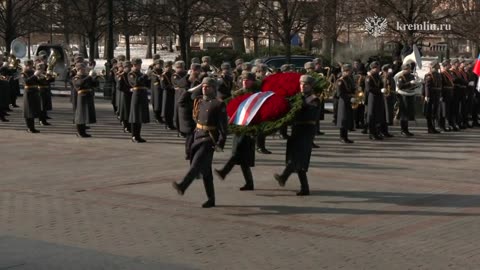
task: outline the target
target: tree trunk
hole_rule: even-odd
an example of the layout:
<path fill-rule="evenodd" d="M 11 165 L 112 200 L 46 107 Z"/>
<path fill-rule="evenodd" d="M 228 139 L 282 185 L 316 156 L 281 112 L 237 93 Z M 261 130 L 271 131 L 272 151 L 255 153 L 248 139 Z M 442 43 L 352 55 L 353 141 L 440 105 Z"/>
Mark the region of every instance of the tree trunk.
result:
<path fill-rule="evenodd" d="M 150 31 L 148 31 L 147 42 L 147 46 L 146 57 L 144 58 L 149 59 L 153 57 L 152 52 L 152 32 Z"/>
<path fill-rule="evenodd" d="M 10 52 L 11 48 L 11 42 L 15 39 L 16 33 L 15 24 L 14 26 L 13 19 L 13 5 L 12 0 L 7 0 L 5 4 L 5 40 L 6 52 Z"/>
<path fill-rule="evenodd" d="M 100 54 L 99 45 L 99 41 L 98 39 L 95 43 L 95 48 L 94 46 L 95 52 L 95 57 L 93 58 L 97 59 L 100 59 Z"/>
<path fill-rule="evenodd" d="M 95 33 L 88 33 L 89 57 L 89 61 L 93 61 L 95 58 Z"/>
<path fill-rule="evenodd" d="M 153 32 L 153 53 L 156 54 L 157 54 L 157 27 L 155 24 Z"/>
<path fill-rule="evenodd" d="M 333 44 L 336 39 L 336 30 L 337 26 L 336 15 L 337 5 L 336 0 L 331 1 L 326 1 L 326 5 L 324 7 L 324 22 L 326 22 L 324 25 L 324 38 L 322 41 L 322 46 L 321 53 L 323 56 L 327 56 L 331 57 L 330 62 L 332 65 L 334 61 L 332 51 Z"/>
<path fill-rule="evenodd" d="M 314 28 L 317 22 L 317 17 L 314 19 L 313 19 L 307 24 L 305 33 L 304 38 L 304 42 L 303 47 L 308 50 L 311 51 L 312 47 L 313 34 Z"/>
<path fill-rule="evenodd" d="M 84 58 L 88 58 L 88 52 L 87 50 L 85 37 L 83 35 L 81 36 L 80 37 L 80 45 L 79 52 Z"/>
<path fill-rule="evenodd" d="M 286 63 L 289 64 L 290 64 L 291 60 L 291 41 L 290 36 L 288 33 L 284 38 L 283 43 L 284 43 L 286 54 L 285 52 L 286 59 Z"/>
<path fill-rule="evenodd" d="M 125 55 L 127 60 L 130 60 L 130 36 L 129 34 L 125 34 L 125 43 L 126 51 L 126 55 Z"/>
<path fill-rule="evenodd" d="M 254 55 L 257 56 L 259 55 L 259 37 L 255 35 L 253 38 L 254 51 Z"/>
<path fill-rule="evenodd" d="M 232 42 L 233 50 L 243 53 L 245 52 L 244 35 L 244 23 L 242 17 L 240 13 L 240 7 L 239 0 L 231 1 L 230 16 L 231 19 L 230 24 L 229 34 L 230 34 L 232 38 Z"/>

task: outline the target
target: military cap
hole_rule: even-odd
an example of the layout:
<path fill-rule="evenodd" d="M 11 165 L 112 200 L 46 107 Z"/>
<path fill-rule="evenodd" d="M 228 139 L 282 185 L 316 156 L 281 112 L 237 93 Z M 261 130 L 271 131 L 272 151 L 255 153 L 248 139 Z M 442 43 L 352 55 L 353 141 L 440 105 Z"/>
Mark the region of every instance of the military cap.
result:
<path fill-rule="evenodd" d="M 132 67 L 132 62 L 127 60 L 128 61 L 124 61 L 123 64 L 124 67 Z"/>
<path fill-rule="evenodd" d="M 388 64 L 386 64 L 382 66 L 381 69 L 383 71 L 387 71 L 390 67 L 390 65 Z"/>
<path fill-rule="evenodd" d="M 202 84 L 202 85 L 206 84 L 206 85 L 214 87 L 216 87 L 217 83 L 216 80 L 210 77 L 205 77 L 204 79 L 203 77 Z"/>
<path fill-rule="evenodd" d="M 451 64 L 455 64 L 459 63 L 459 60 L 457 59 L 452 59 L 451 62 Z"/>
<path fill-rule="evenodd" d="M 120 61 L 117 63 L 117 67 L 123 67 L 124 66 L 124 62 L 120 62 Z"/>
<path fill-rule="evenodd" d="M 166 61 L 165 63 L 165 67 L 172 67 L 173 65 L 173 61 Z"/>
<path fill-rule="evenodd" d="M 174 65 L 175 68 L 183 68 L 185 66 L 185 62 L 183 61 L 176 61 Z"/>
<path fill-rule="evenodd" d="M 122 62 L 126 60 L 126 56 L 124 55 L 118 55 L 117 58 L 118 61 L 122 61 Z"/>
<path fill-rule="evenodd" d="M 315 83 L 315 79 L 312 76 L 308 75 L 302 75 L 300 78 L 300 83 L 304 83 L 312 85 Z"/>
<path fill-rule="evenodd" d="M 82 62 L 84 61 L 84 57 L 80 55 L 78 55 L 74 57 L 74 61 L 75 63 Z"/>
<path fill-rule="evenodd" d="M 82 69 L 86 68 L 86 64 L 83 62 L 78 62 L 80 63 L 76 63 L 75 68 L 77 69 L 79 69 L 84 68 Z"/>
<path fill-rule="evenodd" d="M 161 65 L 165 62 L 164 61 L 160 59 L 156 59 L 156 61 L 155 59 L 153 63 L 155 64 L 153 65 Z"/>
<path fill-rule="evenodd" d="M 242 70 L 252 69 L 250 68 L 252 68 L 252 64 L 248 62 L 244 63 L 242 65 Z"/>
<path fill-rule="evenodd" d="M 240 58 L 239 58 L 235 60 L 235 64 L 236 66 L 240 65 L 244 63 L 244 60 Z"/>
<path fill-rule="evenodd" d="M 313 65 L 319 64 L 323 64 L 323 63 L 322 59 L 318 58 L 316 58 L 311 61 L 315 64 Z"/>
<path fill-rule="evenodd" d="M 36 65 L 36 69 L 38 70 L 42 70 L 47 66 L 43 63 L 37 63 Z"/>
<path fill-rule="evenodd" d="M 154 54 L 153 56 L 153 60 L 156 60 L 161 58 L 159 54 Z"/>
<path fill-rule="evenodd" d="M 290 70 L 295 71 L 296 70 L 296 66 L 293 64 L 288 65 L 290 66 Z"/>
<path fill-rule="evenodd" d="M 268 69 L 267 65 L 262 63 L 263 64 L 258 64 L 257 67 L 256 71 L 267 71 Z"/>
<path fill-rule="evenodd" d="M 190 65 L 190 69 L 193 70 L 199 70 L 201 69 L 201 65 L 198 63 L 193 63 Z"/>
<path fill-rule="evenodd" d="M 345 64 L 342 66 L 342 70 L 343 72 L 350 71 L 352 70 L 352 66 L 349 64 Z"/>
<path fill-rule="evenodd" d="M 32 60 L 28 59 L 30 60 L 25 60 L 24 63 L 25 66 L 33 66 L 34 64 L 33 60 Z"/>
<path fill-rule="evenodd" d="M 255 81 L 256 79 L 255 74 L 251 72 L 249 72 L 245 70 L 243 70 L 241 76 L 242 80 L 248 80 Z"/>
<path fill-rule="evenodd" d="M 210 62 L 211 61 L 211 57 L 209 56 L 203 56 L 202 58 L 202 62 L 208 62 L 206 61 Z"/>
<path fill-rule="evenodd" d="M 430 67 L 433 67 L 439 64 L 440 63 L 436 60 L 432 60 L 429 64 Z"/>
<path fill-rule="evenodd" d="M 226 69 L 230 69 L 231 67 L 230 63 L 226 62 L 225 62 L 221 64 L 221 68 L 222 70 Z"/>
<path fill-rule="evenodd" d="M 142 60 L 139 58 L 133 58 L 131 61 L 133 65 L 140 65 L 142 64 Z"/>
<path fill-rule="evenodd" d="M 472 59 L 465 59 L 464 61 L 466 65 L 471 64 L 473 64 L 474 63 Z"/>
<path fill-rule="evenodd" d="M 256 59 L 254 63 L 255 63 L 256 67 L 257 66 L 261 64 L 263 64 L 263 60 L 261 59 Z"/>
<path fill-rule="evenodd" d="M 191 59 L 191 63 L 196 63 L 200 64 L 200 59 L 198 57 L 194 57 Z"/>
<path fill-rule="evenodd" d="M 307 69 L 315 69 L 315 64 L 312 62 L 307 62 L 304 64 L 304 68 Z"/>
<path fill-rule="evenodd" d="M 113 58 L 112 60 L 111 58 L 111 63 L 114 64 L 118 62 L 117 59 Z"/>
<path fill-rule="evenodd" d="M 459 63 L 464 63 L 465 61 L 466 60 L 462 57 L 461 57 L 459 58 L 458 59 Z"/>
<path fill-rule="evenodd" d="M 401 68 L 403 69 L 401 70 L 410 70 L 411 68 L 410 64 L 405 63 L 407 64 L 402 64 Z"/>
<path fill-rule="evenodd" d="M 290 65 L 286 64 L 284 64 L 280 67 L 280 71 L 283 72 L 291 71 L 290 70 Z"/>
<path fill-rule="evenodd" d="M 381 66 L 380 65 L 378 61 L 372 61 L 374 62 L 370 63 L 369 68 L 370 66 L 370 69 L 376 68 Z"/>
<path fill-rule="evenodd" d="M 450 60 L 447 59 L 445 60 L 441 63 L 443 65 L 441 66 L 446 66 L 450 64 Z"/>

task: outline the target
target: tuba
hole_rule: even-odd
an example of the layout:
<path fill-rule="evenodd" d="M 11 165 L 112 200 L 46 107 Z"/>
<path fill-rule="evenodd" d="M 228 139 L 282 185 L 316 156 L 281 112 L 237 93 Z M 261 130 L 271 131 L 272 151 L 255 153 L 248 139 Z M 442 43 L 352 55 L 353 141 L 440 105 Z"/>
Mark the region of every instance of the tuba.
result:
<path fill-rule="evenodd" d="M 331 73 L 331 69 L 330 67 L 326 67 L 323 69 L 327 69 L 327 75 L 325 76 L 327 80 L 329 83 L 328 87 L 322 92 L 320 98 L 322 99 L 320 100 L 325 100 L 333 98 L 336 89 L 335 88 L 336 77 L 332 74 Z M 322 76 L 324 75 L 322 73 L 318 73 Z"/>
<path fill-rule="evenodd" d="M 351 105 L 354 110 L 358 108 L 360 106 L 358 105 L 364 104 L 365 98 L 364 92 L 360 90 L 358 90 L 354 93 L 356 94 L 352 97 L 354 97 L 354 101 Z"/>
<path fill-rule="evenodd" d="M 21 39 L 17 38 L 12 41 L 10 47 L 11 47 L 8 65 L 11 69 L 17 69 L 18 67 L 17 59 L 25 57 L 27 50 L 27 45 Z"/>
<path fill-rule="evenodd" d="M 50 49 L 50 54 L 47 61 L 47 74 L 53 74 L 55 77 L 56 75 L 53 71 L 60 57 L 60 55 L 54 48 Z"/>

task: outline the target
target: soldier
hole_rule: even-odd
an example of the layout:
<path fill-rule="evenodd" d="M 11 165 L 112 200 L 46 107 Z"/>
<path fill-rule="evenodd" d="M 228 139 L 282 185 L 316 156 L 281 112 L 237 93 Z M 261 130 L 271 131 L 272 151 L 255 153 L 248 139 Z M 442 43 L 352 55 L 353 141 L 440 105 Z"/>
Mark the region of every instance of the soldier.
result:
<path fill-rule="evenodd" d="M 52 110 L 52 100 L 50 88 L 50 84 L 55 81 L 55 77 L 49 73 L 45 73 L 46 65 L 42 63 L 38 63 L 36 67 L 37 71 L 41 71 L 42 72 L 38 79 L 38 86 L 40 95 L 41 105 L 39 120 L 40 120 L 40 125 L 47 126 L 52 125 L 47 121 L 48 117 L 47 112 Z"/>
<path fill-rule="evenodd" d="M 175 91 L 174 115 L 174 122 L 176 127 L 178 128 L 179 123 L 178 112 L 178 101 L 180 97 L 186 90 L 187 84 L 188 84 L 187 80 L 189 75 L 185 69 L 185 63 L 182 61 L 179 61 L 175 62 L 175 72 L 172 76 L 171 80 Z"/>
<path fill-rule="evenodd" d="M 235 68 L 233 72 L 233 77 L 235 82 L 237 82 L 241 77 L 242 72 L 242 68 L 244 61 L 243 59 L 239 58 L 235 60 Z"/>
<path fill-rule="evenodd" d="M 459 72 L 461 76 L 464 81 L 466 86 L 464 95 L 462 97 L 460 112 L 460 118 L 461 126 L 465 128 L 470 128 L 474 127 L 469 123 L 469 114 L 471 113 L 472 103 L 473 94 L 475 86 L 475 81 L 471 81 L 471 77 L 468 73 L 468 69 L 469 61 L 464 59 L 463 59 L 460 64 L 459 68 Z"/>
<path fill-rule="evenodd" d="M 356 68 L 354 66 L 355 74 L 354 76 L 355 80 L 356 92 L 360 92 L 363 93 L 364 99 L 364 103 L 358 104 L 357 108 L 353 110 L 353 119 L 356 129 L 363 129 L 362 132 L 364 134 L 368 134 L 368 124 L 366 123 L 367 117 L 365 108 L 368 103 L 368 94 L 365 90 L 365 82 L 367 75 L 367 71 L 365 65 L 359 59 L 355 61 L 357 63 Z"/>
<path fill-rule="evenodd" d="M 252 136 L 246 135 L 240 135 L 234 134 L 232 148 L 232 155 L 222 169 L 218 170 L 216 169 L 214 170 L 218 177 L 222 180 L 228 175 L 235 165 L 240 165 L 245 181 L 245 185 L 239 189 L 242 191 L 254 190 L 254 183 L 252 173 L 250 168 L 255 166 L 255 140 Z M 255 74 L 248 72 L 242 72 L 242 79 L 243 85 L 242 90 L 241 88 L 242 93 L 246 93 L 251 92 L 255 79 Z"/>
<path fill-rule="evenodd" d="M 112 66 L 109 72 L 108 78 L 111 86 L 111 102 L 113 109 L 115 115 L 118 115 L 117 98 L 117 91 L 116 80 L 115 78 L 118 71 L 118 62 L 115 58 L 110 60 Z"/>
<path fill-rule="evenodd" d="M 256 79 L 261 82 L 267 75 L 268 69 L 267 65 L 265 64 L 258 64 L 256 70 Z"/>
<path fill-rule="evenodd" d="M 314 71 L 319 74 L 324 74 L 322 75 L 327 76 L 329 72 L 328 73 L 328 68 L 324 68 L 323 65 L 323 60 L 319 58 L 316 58 L 312 60 L 312 62 L 314 65 Z"/>
<path fill-rule="evenodd" d="M 209 56 L 203 56 L 201 60 L 202 60 L 202 68 L 206 71 L 208 75 L 210 75 L 214 72 L 215 72 L 214 68 L 211 65 L 211 57 Z"/>
<path fill-rule="evenodd" d="M 272 152 L 267 149 L 266 148 L 266 137 L 264 134 L 260 133 L 258 134 L 257 135 L 257 152 L 264 154 L 271 154 Z M 266 76 L 268 70 L 267 65 L 262 63 L 258 63 L 256 67 L 256 76 L 257 84 L 260 85 L 262 81 Z"/>
<path fill-rule="evenodd" d="M 451 113 L 452 121 L 456 125 L 453 130 L 455 131 L 455 128 L 460 129 L 465 129 L 466 127 L 463 122 L 461 109 L 465 107 L 465 99 L 467 84 L 468 84 L 459 68 L 460 62 L 457 58 L 451 61 L 450 75 L 452 75 L 454 86 L 453 96 L 451 106 Z"/>
<path fill-rule="evenodd" d="M 248 62 L 246 62 L 242 64 L 242 72 L 237 75 L 239 75 L 236 79 L 236 83 L 237 89 L 241 89 L 243 84 L 242 74 L 244 70 L 246 72 L 251 72 L 252 68 L 252 65 Z"/>
<path fill-rule="evenodd" d="M 200 59 L 198 57 L 194 57 L 191 59 L 191 63 L 194 64 L 201 64 Z"/>
<path fill-rule="evenodd" d="M 320 121 L 325 119 L 324 118 L 324 108 L 325 104 L 324 99 L 319 97 L 320 103 L 320 107 L 319 114 L 316 121 L 316 135 L 324 135 L 324 134 L 320 129 Z M 306 62 L 304 65 L 304 69 L 306 70 L 306 74 L 312 76 L 316 74 L 315 69 L 315 64 L 312 62 Z M 314 143 L 312 145 L 313 148 L 319 148 L 319 146 Z"/>
<path fill-rule="evenodd" d="M 440 127 L 442 131 L 447 132 L 454 130 L 454 131 L 458 131 L 451 115 L 451 105 L 453 97 L 453 92 L 454 86 L 453 77 L 449 70 L 451 66 L 449 60 L 443 60 L 441 67 L 442 85 L 442 89 L 439 107 L 438 116 L 439 127 Z M 449 125 L 447 127 L 447 119 Z"/>
<path fill-rule="evenodd" d="M 406 137 L 410 137 L 415 135 L 409 131 L 408 121 L 415 121 L 415 89 L 418 84 L 413 74 L 411 74 L 411 66 L 408 64 L 402 64 L 402 74 L 398 77 L 396 93 L 397 91 L 397 98 L 399 105 L 399 113 L 401 128 L 401 134 Z"/>
<path fill-rule="evenodd" d="M 370 64 L 370 73 L 367 77 L 365 81 L 365 90 L 368 94 L 368 114 L 369 136 L 370 140 L 383 140 L 382 134 L 385 137 L 393 137 L 388 131 L 388 126 L 386 120 L 385 104 L 385 100 L 384 93 L 386 90 L 383 84 L 381 76 L 379 75 L 380 67 L 379 62 L 375 61 Z"/>
<path fill-rule="evenodd" d="M 466 68 L 466 72 L 468 76 L 469 98 L 470 112 L 472 116 L 472 123 L 471 127 L 480 127 L 480 124 L 478 120 L 478 114 L 480 111 L 480 92 L 477 87 L 478 87 L 477 84 L 479 80 L 477 75 L 473 72 L 473 68 L 474 62 L 470 61 L 467 66 Z"/>
<path fill-rule="evenodd" d="M 393 70 L 390 65 L 386 65 L 382 66 L 382 80 L 385 90 L 384 96 L 385 98 L 385 105 L 386 117 L 387 125 L 389 126 L 393 125 L 394 115 L 395 117 L 394 109 L 396 101 L 395 94 L 394 96 L 395 86 L 395 81 L 393 75 Z"/>
<path fill-rule="evenodd" d="M 306 173 L 307 173 L 309 166 L 313 140 L 315 133 L 315 121 L 318 115 L 320 102 L 317 96 L 313 94 L 313 84 L 315 83 L 315 79 L 308 75 L 302 75 L 300 79 L 300 88 L 302 95 L 303 102 L 301 111 L 299 112 L 294 121 L 292 127 L 292 133 L 287 141 L 286 160 L 286 166 L 282 174 L 274 174 L 275 180 L 283 187 L 291 174 L 295 171 L 298 175 L 301 186 L 301 191 L 297 192 L 297 196 L 305 196 L 310 194 L 308 181 Z"/>
<path fill-rule="evenodd" d="M 19 107 L 16 103 L 17 97 L 20 96 L 20 84 L 19 82 L 20 74 L 22 71 L 22 69 L 20 65 L 21 61 L 20 59 L 15 60 L 16 64 L 16 68 L 14 67 L 13 66 L 11 71 L 12 75 L 10 78 L 9 82 L 10 88 L 10 103 L 14 109 Z"/>
<path fill-rule="evenodd" d="M 162 111 L 161 116 L 165 122 L 165 128 L 170 130 L 174 130 L 175 128 L 173 121 L 175 102 L 175 91 L 172 84 L 173 68 L 172 70 L 173 62 L 171 61 L 166 61 L 164 71 L 161 76 L 161 87 L 163 90 L 162 107 Z"/>
<path fill-rule="evenodd" d="M 77 94 L 77 102 L 74 121 L 76 125 L 77 131 L 76 136 L 84 138 L 91 137 L 91 135 L 86 133 L 86 125 L 96 123 L 96 113 L 94 103 L 94 89 L 98 83 L 98 81 L 87 74 L 87 66 L 83 63 L 77 63 L 76 66 L 77 73 L 73 80 L 73 86 Z"/>
<path fill-rule="evenodd" d="M 119 119 L 122 125 L 124 133 L 131 133 L 131 125 L 129 121 L 131 106 L 132 93 L 130 90 L 128 75 L 132 67 L 132 63 L 129 61 L 125 61 L 123 62 L 119 62 L 119 70 L 117 75 L 117 85 L 119 101 L 120 101 L 119 108 Z"/>
<path fill-rule="evenodd" d="M 193 142 L 193 135 L 195 127 L 195 122 L 193 118 L 193 104 L 192 93 L 195 97 L 196 92 L 194 88 L 202 83 L 199 79 L 200 74 L 201 66 L 200 64 L 191 64 L 189 75 L 187 88 L 189 88 L 193 91 L 183 91 L 179 98 L 177 106 L 178 106 L 179 122 L 178 130 L 183 137 L 185 137 L 185 159 L 190 161 L 190 149 Z"/>
<path fill-rule="evenodd" d="M 12 74 L 10 69 L 4 64 L 2 55 L 0 55 L 0 121 L 3 122 L 9 122 L 9 120 L 5 118 L 10 115 L 8 113 L 9 109 L 10 97 L 10 91 L 9 78 L 14 74 Z"/>
<path fill-rule="evenodd" d="M 132 142 L 138 143 L 142 143 L 147 142 L 141 136 L 141 132 L 142 124 L 150 122 L 149 112 L 148 89 L 149 81 L 147 75 L 141 72 L 142 59 L 136 58 L 132 60 L 132 70 L 128 74 L 128 81 L 131 88 L 132 94 L 130 110 L 129 121 L 131 123 L 132 137 Z"/>
<path fill-rule="evenodd" d="M 32 60 L 26 60 L 24 64 L 24 68 L 21 76 L 24 82 L 24 108 L 23 106 L 24 116 L 27 128 L 27 132 L 32 133 L 40 133 L 35 127 L 35 121 L 34 119 L 39 117 L 40 111 L 40 98 L 38 90 L 38 77 L 41 73 L 39 71 L 35 71 L 33 67 L 34 64 Z"/>
<path fill-rule="evenodd" d="M 222 72 L 218 81 L 219 86 L 217 92 L 217 98 L 218 98 L 223 101 L 224 100 L 230 97 L 231 97 L 231 93 L 233 89 L 234 83 L 233 78 L 231 74 L 231 67 L 229 63 L 222 63 L 221 68 Z"/>
<path fill-rule="evenodd" d="M 117 69 L 117 74 L 115 74 L 116 89 L 116 96 L 117 116 L 118 120 L 120 117 L 120 107 L 122 102 L 121 97 L 122 99 L 122 92 L 120 88 L 119 81 L 119 80 L 121 76 L 119 75 L 123 73 L 123 64 L 126 60 L 126 57 L 123 55 L 118 55 L 116 59 L 117 61 L 118 71 Z M 130 129 L 130 127 L 127 128 Z"/>
<path fill-rule="evenodd" d="M 161 116 L 162 108 L 163 100 L 162 102 L 163 96 L 163 91 L 161 83 L 161 76 L 163 72 L 163 61 L 159 59 L 156 59 L 151 69 L 148 70 L 147 73 L 151 83 L 151 98 L 152 108 L 156 123 L 164 124 L 165 123 Z"/>
<path fill-rule="evenodd" d="M 337 89 L 336 94 L 338 97 L 338 106 L 336 126 L 340 129 L 340 142 L 346 144 L 350 144 L 354 142 L 348 138 L 348 132 L 353 126 L 353 115 L 352 102 L 356 99 L 354 98 L 355 92 L 355 83 L 352 76 L 352 67 L 348 64 L 344 64 L 342 67 L 342 77 L 339 78 L 336 83 Z"/>
<path fill-rule="evenodd" d="M 442 75 L 438 71 L 439 66 L 438 62 L 434 60 L 429 64 L 430 71 L 425 75 L 424 82 L 424 94 L 423 92 L 424 100 L 424 114 L 426 118 L 427 122 L 428 132 L 430 134 L 436 134 L 440 133 L 435 127 L 434 120 L 438 112 L 440 100 L 442 93 Z"/>
<path fill-rule="evenodd" d="M 216 94 L 216 82 L 214 78 L 203 78 L 202 85 L 202 92 L 203 96 L 195 99 L 194 106 L 194 118 L 197 123 L 194 135 L 194 140 L 191 150 L 191 164 L 188 172 L 181 183 L 172 182 L 172 187 L 182 196 L 189 186 L 200 173 L 203 177 L 203 181 L 208 199 L 201 207 L 206 208 L 215 207 L 215 195 L 212 171 L 212 164 L 214 151 L 222 151 L 225 144 L 227 133 L 227 117 L 225 104 L 215 98 Z"/>

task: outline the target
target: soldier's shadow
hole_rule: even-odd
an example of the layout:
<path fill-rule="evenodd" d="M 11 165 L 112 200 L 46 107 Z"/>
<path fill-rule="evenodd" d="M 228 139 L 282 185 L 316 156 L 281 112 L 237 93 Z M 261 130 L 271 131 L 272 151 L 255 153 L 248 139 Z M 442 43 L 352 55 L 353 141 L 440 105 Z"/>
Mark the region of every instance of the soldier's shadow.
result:
<path fill-rule="evenodd" d="M 466 213 L 458 210 L 464 208 L 475 208 L 480 206 L 480 195 L 456 194 L 407 193 L 395 192 L 348 191 L 325 190 L 327 191 L 313 191 L 310 196 L 321 196 L 327 198 L 319 203 L 315 198 L 315 203 L 342 204 L 348 204 L 350 208 L 340 207 L 336 207 L 277 205 L 248 205 L 244 206 L 236 205 L 225 205 L 220 207 L 225 207 L 246 208 L 250 209 L 254 208 L 258 210 L 251 213 L 235 213 L 230 215 L 243 216 L 271 215 L 318 214 L 368 215 L 392 215 L 425 216 L 448 216 L 457 217 L 480 216 L 480 211 Z M 407 210 L 369 209 L 351 208 L 352 204 L 365 204 L 370 203 L 391 204 L 400 206 L 404 206 Z M 294 194 L 257 194 L 257 196 L 274 197 L 290 197 Z M 424 210 L 425 207 L 432 208 L 439 208 L 432 210 Z M 444 211 L 450 207 L 453 211 Z"/>

